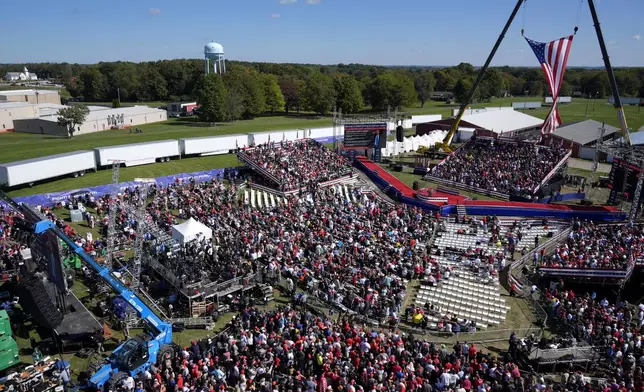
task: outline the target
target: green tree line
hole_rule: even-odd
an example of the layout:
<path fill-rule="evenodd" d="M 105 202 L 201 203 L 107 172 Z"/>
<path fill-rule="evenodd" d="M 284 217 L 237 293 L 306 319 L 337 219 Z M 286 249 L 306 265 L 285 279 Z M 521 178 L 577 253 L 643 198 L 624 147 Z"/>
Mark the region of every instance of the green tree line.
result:
<path fill-rule="evenodd" d="M 162 101 L 208 100 L 211 107 L 216 108 L 210 120 L 215 121 L 251 118 L 264 113 L 287 112 L 305 110 L 327 115 L 335 106 L 347 113 L 353 113 L 369 107 L 375 110 L 423 105 L 428 101 L 434 91 L 452 91 L 459 102 L 463 100 L 476 76 L 477 69 L 470 64 L 462 63 L 453 67 L 389 67 L 354 64 L 323 65 L 244 62 L 230 61 L 227 65 L 227 73 L 222 76 L 203 77 L 203 60 L 180 59 L 141 63 L 119 62 L 105 62 L 89 65 L 61 63 L 44 63 L 24 64 L 41 78 L 55 79 L 64 84 L 72 97 L 81 97 L 87 101 L 112 101 L 119 96 L 125 102 Z M 515 67 L 504 66 L 489 69 L 475 97 L 476 101 L 486 101 L 494 97 L 507 96 L 544 96 L 548 92 L 541 68 Z M 604 98 L 611 94 L 605 69 L 568 68 L 560 95 L 567 96 L 577 92 L 583 95 Z M 621 68 L 615 70 L 617 84 L 623 96 L 644 97 L 644 68 Z M 22 69 L 23 64 L 0 64 L 0 75 Z"/>

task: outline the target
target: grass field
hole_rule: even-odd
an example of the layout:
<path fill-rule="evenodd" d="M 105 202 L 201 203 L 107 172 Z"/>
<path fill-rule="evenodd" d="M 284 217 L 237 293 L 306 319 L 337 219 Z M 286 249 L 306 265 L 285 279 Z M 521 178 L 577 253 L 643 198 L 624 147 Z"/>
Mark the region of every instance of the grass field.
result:
<path fill-rule="evenodd" d="M 0 134 L 0 144 L 2 151 L 0 155 L 0 163 L 86 149 L 105 146 L 160 140 L 221 135 L 259 131 L 318 127 L 331 125 L 332 121 L 328 119 L 311 119 L 292 117 L 274 116 L 276 117 L 263 117 L 251 120 L 219 125 L 215 127 L 204 127 L 193 121 L 179 119 L 142 126 L 144 133 L 138 134 L 132 133 L 128 130 L 112 130 L 77 136 L 72 139 L 47 135 L 40 135 L 16 133 L 10 133 Z"/>

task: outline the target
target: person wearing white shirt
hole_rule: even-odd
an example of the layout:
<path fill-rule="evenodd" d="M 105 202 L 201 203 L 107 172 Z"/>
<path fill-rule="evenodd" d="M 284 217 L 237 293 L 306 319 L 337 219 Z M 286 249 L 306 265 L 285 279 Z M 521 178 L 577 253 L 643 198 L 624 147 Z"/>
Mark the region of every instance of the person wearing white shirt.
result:
<path fill-rule="evenodd" d="M 133 377 L 130 374 L 124 381 L 124 385 L 125 389 L 129 392 L 134 390 L 135 384 Z"/>

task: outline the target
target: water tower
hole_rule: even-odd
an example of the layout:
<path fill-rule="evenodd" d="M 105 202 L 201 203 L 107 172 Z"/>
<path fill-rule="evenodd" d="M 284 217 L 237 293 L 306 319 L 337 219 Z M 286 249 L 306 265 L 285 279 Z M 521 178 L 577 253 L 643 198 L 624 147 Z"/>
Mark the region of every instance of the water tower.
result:
<path fill-rule="evenodd" d="M 220 44 L 213 41 L 204 46 L 205 64 L 205 75 L 211 73 L 211 63 L 212 65 L 212 72 L 221 74 L 225 73 L 225 60 L 223 46 Z"/>

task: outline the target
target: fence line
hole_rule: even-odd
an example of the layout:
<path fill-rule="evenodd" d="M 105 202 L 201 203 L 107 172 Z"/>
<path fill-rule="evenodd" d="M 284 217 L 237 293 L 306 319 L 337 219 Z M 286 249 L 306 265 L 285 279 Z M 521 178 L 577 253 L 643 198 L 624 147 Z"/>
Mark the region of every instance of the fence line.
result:
<path fill-rule="evenodd" d="M 547 253 L 556 247 L 560 243 L 562 239 L 567 237 L 571 231 L 570 226 L 564 230 L 538 246 L 531 252 L 527 253 L 518 260 L 510 265 L 508 273 L 508 282 L 506 282 L 508 287 L 514 283 L 519 287 L 520 295 L 528 301 L 535 311 L 541 325 L 545 325 L 548 319 L 548 313 L 543 307 L 539 300 L 543 295 L 539 289 L 535 290 L 536 299 L 532 292 L 531 284 L 520 270 L 532 259 L 534 252 L 541 252 L 544 248 Z"/>

